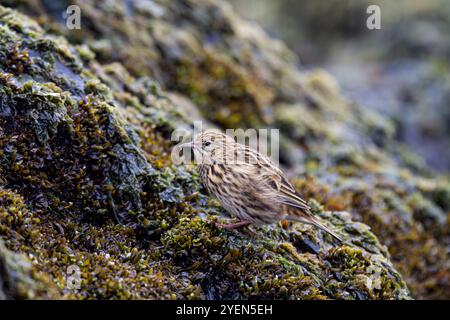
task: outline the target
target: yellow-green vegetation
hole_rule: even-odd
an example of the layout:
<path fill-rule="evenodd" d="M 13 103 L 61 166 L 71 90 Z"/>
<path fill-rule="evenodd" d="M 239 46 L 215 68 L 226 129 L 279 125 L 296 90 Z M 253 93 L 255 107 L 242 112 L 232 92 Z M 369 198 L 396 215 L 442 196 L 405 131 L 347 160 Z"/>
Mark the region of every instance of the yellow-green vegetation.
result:
<path fill-rule="evenodd" d="M 35 284 L 52 282 L 52 291 L 46 292 L 33 289 L 34 296 L 60 298 L 159 298 L 166 299 L 189 298 L 239 299 L 256 298 L 299 299 L 410 299 L 409 285 L 416 297 L 446 297 L 450 271 L 445 262 L 445 239 L 448 235 L 449 182 L 432 177 L 422 165 L 396 145 L 393 139 L 395 127 L 390 121 L 344 100 L 332 78 L 322 71 L 301 72 L 292 54 L 280 43 L 269 38 L 259 29 L 241 20 L 222 1 L 156 1 L 151 9 L 140 8 L 139 1 L 113 2 L 73 1 L 92 15 L 83 16 L 83 33 L 70 32 L 57 22 L 65 1 L 42 12 L 32 4 L 49 5 L 40 1 L 9 1 L 5 3 L 38 18 L 47 31 L 19 12 L 0 6 L 0 198 L 0 236 L 8 251 L 27 255 Z M 169 98 L 168 91 L 174 91 L 191 100 L 205 118 L 223 127 L 271 125 L 281 129 L 282 163 L 298 174 L 292 180 L 309 199 L 314 212 L 344 239 L 344 244 L 337 244 L 326 234 L 309 226 L 296 224 L 287 229 L 276 226 L 256 227 L 257 236 L 220 230 L 214 224 L 223 210 L 209 202 L 194 170 L 187 167 L 173 165 L 170 159 L 172 130 L 191 122 Z M 72 264 L 80 267 L 82 280 L 80 290 L 70 290 L 67 285 L 67 271 Z M 106 16 L 113 13 L 119 18 L 112 23 Z M 11 291 L 7 296 L 28 297 Z"/>

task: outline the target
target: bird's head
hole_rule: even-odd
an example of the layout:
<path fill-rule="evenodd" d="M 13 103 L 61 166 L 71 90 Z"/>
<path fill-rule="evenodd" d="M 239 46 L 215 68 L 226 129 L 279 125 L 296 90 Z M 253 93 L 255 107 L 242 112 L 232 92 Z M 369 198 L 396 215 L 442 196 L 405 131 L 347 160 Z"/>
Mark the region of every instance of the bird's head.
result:
<path fill-rule="evenodd" d="M 187 146 L 191 147 L 194 153 L 196 164 L 205 164 L 220 163 L 225 162 L 228 154 L 233 150 L 236 143 L 233 138 L 215 129 L 210 129 L 202 132 L 196 135 L 191 142 L 190 142 L 181 146 Z"/>

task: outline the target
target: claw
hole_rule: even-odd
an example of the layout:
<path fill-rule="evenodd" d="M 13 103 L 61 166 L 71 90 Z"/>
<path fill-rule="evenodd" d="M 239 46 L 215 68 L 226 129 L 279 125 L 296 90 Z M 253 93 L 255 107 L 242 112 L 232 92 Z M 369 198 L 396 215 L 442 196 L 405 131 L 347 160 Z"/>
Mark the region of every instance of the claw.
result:
<path fill-rule="evenodd" d="M 225 224 L 217 223 L 216 221 L 215 225 L 219 228 L 221 228 L 229 230 L 237 229 L 238 228 L 247 226 L 251 224 L 249 221 L 240 221 L 240 222 L 229 224 Z"/>

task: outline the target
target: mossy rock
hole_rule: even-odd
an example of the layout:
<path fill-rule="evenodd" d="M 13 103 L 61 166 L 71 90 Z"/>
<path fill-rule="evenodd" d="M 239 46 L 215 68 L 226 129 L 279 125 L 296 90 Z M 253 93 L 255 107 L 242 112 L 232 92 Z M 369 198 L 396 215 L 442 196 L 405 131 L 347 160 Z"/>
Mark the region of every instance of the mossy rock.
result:
<path fill-rule="evenodd" d="M 343 231 L 352 245 L 338 248 L 340 253 L 361 258 L 375 253 L 392 260 L 417 298 L 448 298 L 450 279 L 447 244 L 449 235 L 449 179 L 430 172 L 421 159 L 394 140 L 396 128 L 391 120 L 344 99 L 335 80 L 323 70 L 301 71 L 292 53 L 280 42 L 269 38 L 261 29 L 239 18 L 228 5 L 220 1 L 154 1 L 151 8 L 142 8 L 139 1 L 98 3 L 94 1 L 75 1 L 84 11 L 82 32 L 68 30 L 59 17 L 68 2 L 24 1 L 4 2 L 40 19 L 47 32 L 25 16 L 2 9 L 1 28 L 1 90 L 9 104 L 2 105 L 6 119 L 11 119 L 10 106 L 24 106 L 16 127 L 2 121 L 0 135 L 7 131 L 9 140 L 0 149 L 7 157 L 0 159 L 1 184 L 23 196 L 30 212 L 52 213 L 44 221 L 60 218 L 57 223 L 65 230 L 65 217 L 72 217 L 70 230 L 80 231 L 86 225 L 102 232 L 100 244 L 116 238 L 120 223 L 126 224 L 127 237 L 136 252 L 152 252 L 149 259 L 159 265 L 165 260 L 166 265 L 151 273 L 145 268 L 143 279 L 166 269 L 171 282 L 182 286 L 154 292 L 122 294 L 135 284 L 128 283 L 119 295 L 117 289 L 85 290 L 78 297 L 210 297 L 389 298 L 398 288 L 384 295 L 364 291 L 368 273 L 373 285 L 379 283 L 368 270 L 361 277 L 345 276 L 353 282 L 350 293 L 344 293 L 344 280 L 338 280 L 336 292 L 325 289 L 325 270 L 320 261 L 344 261 L 340 258 L 327 257 L 331 246 L 320 232 L 299 226 L 287 232 L 275 227 L 259 229 L 261 243 L 239 234 L 219 232 L 211 224 L 222 211 L 208 203 L 194 171 L 171 164 L 171 132 L 178 127 L 189 128 L 192 117 L 184 117 L 180 100 L 172 101 L 173 91 L 198 111 L 197 115 L 225 128 L 241 126 L 280 128 L 281 159 L 296 186 L 307 197 L 321 204 L 315 212 Z M 279 288 L 283 294 L 262 290 L 258 279 L 256 290 L 243 275 L 224 272 L 228 280 L 221 284 L 211 279 L 224 273 L 214 260 L 229 254 L 206 239 L 222 239 L 217 243 L 244 251 L 246 243 L 256 252 L 268 252 L 281 266 L 279 277 L 293 270 L 309 295 L 299 288 L 284 283 Z M 270 242 L 295 247 L 300 257 L 309 252 L 308 272 L 290 257 L 261 245 Z M 29 167 L 37 158 L 24 162 L 35 149 L 28 142 L 52 147 L 43 149 L 52 158 L 55 150 L 64 156 Z M 60 127 L 73 128 L 80 148 L 66 142 L 68 134 L 54 140 Z M 380 242 L 369 236 L 366 225 L 349 222 L 344 228 L 335 217 L 347 216 L 346 210 L 354 220 L 368 224 Z M 247 268 L 256 273 L 257 269 L 249 263 L 253 255 L 239 259 L 238 271 Z M 74 162 L 96 164 L 79 176 Z M 193 271 L 184 268 L 197 258 L 204 262 Z M 51 271 L 52 277 L 63 277 L 67 263 L 59 272 Z M 75 175 L 75 179 L 61 180 L 61 173 Z M 66 36 L 75 47 L 53 34 Z M 102 278 L 116 283 L 105 271 Z M 112 21 L 111 13 L 121 18 Z"/>
<path fill-rule="evenodd" d="M 348 213 L 326 211 L 315 202 L 311 202 L 315 212 L 342 236 L 346 243 L 336 245 L 329 236 L 309 226 L 295 225 L 287 230 L 278 225 L 255 228 L 256 236 L 220 230 L 214 224 L 223 209 L 209 205 L 196 173 L 188 168 L 173 165 L 170 160 L 170 133 L 179 124 L 189 124 L 163 92 L 147 78 L 136 79 L 117 64 L 102 66 L 83 48 L 71 46 L 66 40 L 48 35 L 32 20 L 10 9 L 0 7 L 1 103 L 0 170 L 1 175 L 0 204 L 0 234 L 6 247 L 2 252 L 12 251 L 14 256 L 23 254 L 32 257 L 26 269 L 34 275 L 16 295 L 9 289 L 3 292 L 5 297 L 28 298 L 42 297 L 63 298 L 167 299 L 197 298 L 360 299 L 401 299 L 410 297 L 405 283 L 392 265 L 387 251 L 365 225 L 352 221 Z M 79 271 L 79 288 L 71 289 L 68 283 L 73 266 Z M 19 284 L 26 275 L 17 278 L 2 275 L 1 280 L 11 288 Z M 40 283 L 52 283 L 48 290 L 41 290 Z M 9 268 L 19 268 L 18 264 L 7 262 Z"/>

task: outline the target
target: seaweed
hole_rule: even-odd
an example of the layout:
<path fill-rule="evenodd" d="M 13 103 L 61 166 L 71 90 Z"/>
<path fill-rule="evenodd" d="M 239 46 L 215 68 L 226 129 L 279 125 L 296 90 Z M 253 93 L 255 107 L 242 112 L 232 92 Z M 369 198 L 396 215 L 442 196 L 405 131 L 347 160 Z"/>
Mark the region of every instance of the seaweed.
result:
<path fill-rule="evenodd" d="M 334 79 L 324 71 L 304 72 L 299 69 L 293 54 L 280 42 L 271 39 L 256 27 L 238 18 L 229 6 L 219 1 L 204 0 L 198 3 L 187 2 L 197 10 L 187 11 L 180 9 L 184 1 L 158 3 L 157 13 L 138 9 L 138 2 L 130 1 L 131 10 L 118 1 L 107 8 L 92 1 L 74 2 L 95 14 L 84 19 L 83 40 L 77 32 L 68 32 L 51 10 L 43 14 L 30 4 L 7 3 L 34 17 L 42 16 L 55 23 L 46 31 L 22 13 L 0 6 L 0 198 L 0 235 L 8 251 L 33 257 L 29 267 L 54 283 L 53 298 L 92 299 L 104 298 L 127 299 L 408 299 L 413 297 L 445 297 L 448 293 L 442 285 L 450 274 L 445 258 L 445 239 L 448 228 L 443 218 L 448 210 L 446 191 L 449 184 L 445 177 L 438 185 L 420 162 L 414 166 L 398 155 L 393 122 L 344 100 Z M 309 226 L 294 224 L 286 229 L 279 225 L 255 227 L 256 236 L 217 229 L 215 224 L 225 213 L 221 207 L 211 203 L 192 167 L 173 164 L 170 155 L 175 142 L 170 140 L 172 131 L 180 127 L 189 128 L 193 121 L 171 97 L 173 91 L 191 103 L 202 118 L 222 127 L 279 127 L 282 158 L 296 187 L 308 198 L 314 213 L 343 237 L 344 244 L 339 245 L 321 231 Z M 68 285 L 69 267 L 79 267 L 80 288 L 71 290 Z M 202 12 L 214 12 L 214 21 L 204 21 Z M 111 24 L 108 13 L 123 17 Z M 428 222 L 437 227 L 434 231 L 422 229 Z M 33 297 L 44 297 L 50 293 L 38 291 Z M 414 191 L 417 198 L 408 197 Z"/>

